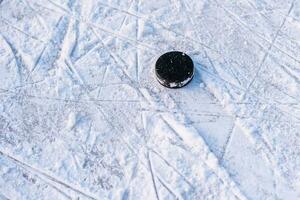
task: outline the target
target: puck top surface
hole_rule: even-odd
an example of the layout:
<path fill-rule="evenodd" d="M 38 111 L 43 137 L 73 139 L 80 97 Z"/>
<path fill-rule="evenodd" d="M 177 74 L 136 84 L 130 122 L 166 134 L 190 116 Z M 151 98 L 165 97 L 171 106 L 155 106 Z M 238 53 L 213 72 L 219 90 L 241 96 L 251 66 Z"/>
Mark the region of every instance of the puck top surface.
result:
<path fill-rule="evenodd" d="M 182 52 L 176 51 L 171 51 L 173 52 L 168 52 L 159 57 L 155 65 L 155 72 L 158 80 L 161 85 L 171 88 L 179 88 L 184 86 L 192 80 L 194 73 L 194 67 L 192 59 L 186 54 Z"/>

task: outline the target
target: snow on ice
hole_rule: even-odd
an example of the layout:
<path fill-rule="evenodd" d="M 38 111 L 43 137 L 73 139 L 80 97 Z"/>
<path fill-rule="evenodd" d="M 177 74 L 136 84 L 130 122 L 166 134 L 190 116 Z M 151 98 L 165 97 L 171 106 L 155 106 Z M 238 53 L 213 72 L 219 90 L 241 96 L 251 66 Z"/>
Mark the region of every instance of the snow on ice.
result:
<path fill-rule="evenodd" d="M 96 0 L 0 0 L 0 199 L 26 199 L 30 200 L 51 199 L 150 199 L 262 199 L 300 199 L 300 10 L 300 2 L 296 0 L 243 0 L 239 1 L 221 0 Z M 164 88 L 155 80 L 154 67 L 156 59 L 166 51 L 184 51 L 194 60 L 195 76 L 190 84 L 178 90 Z"/>

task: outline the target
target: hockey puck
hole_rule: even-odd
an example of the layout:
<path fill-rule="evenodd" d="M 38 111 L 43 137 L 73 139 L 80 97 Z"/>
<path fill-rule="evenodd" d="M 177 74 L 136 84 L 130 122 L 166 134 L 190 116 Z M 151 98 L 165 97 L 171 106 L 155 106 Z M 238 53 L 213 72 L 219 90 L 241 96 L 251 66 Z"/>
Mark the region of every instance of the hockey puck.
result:
<path fill-rule="evenodd" d="M 162 85 L 169 88 L 180 88 L 186 85 L 192 80 L 194 73 L 194 65 L 192 59 L 186 54 L 182 52 L 176 51 L 172 51 L 164 54 L 160 56 L 156 62 L 155 67 L 155 72 L 158 82 Z"/>

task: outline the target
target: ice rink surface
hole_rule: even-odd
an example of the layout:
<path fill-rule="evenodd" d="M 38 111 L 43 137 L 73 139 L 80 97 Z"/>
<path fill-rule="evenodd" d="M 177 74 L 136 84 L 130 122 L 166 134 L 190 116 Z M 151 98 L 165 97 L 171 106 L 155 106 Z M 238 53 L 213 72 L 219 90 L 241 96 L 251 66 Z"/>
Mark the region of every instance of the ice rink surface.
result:
<path fill-rule="evenodd" d="M 160 200 L 167 199 L 203 200 L 248 199 L 258 200 L 277 199 L 300 200 L 300 1 L 278 0 L 119 0 L 2 0 L 0 7 L 0 199 L 36 200 L 47 199 L 51 200 L 80 199 Z M 185 51 L 194 61 L 196 71 L 194 79 L 187 87 L 174 90 L 162 87 L 155 79 L 154 66 L 156 59 L 162 54 L 171 50 Z"/>

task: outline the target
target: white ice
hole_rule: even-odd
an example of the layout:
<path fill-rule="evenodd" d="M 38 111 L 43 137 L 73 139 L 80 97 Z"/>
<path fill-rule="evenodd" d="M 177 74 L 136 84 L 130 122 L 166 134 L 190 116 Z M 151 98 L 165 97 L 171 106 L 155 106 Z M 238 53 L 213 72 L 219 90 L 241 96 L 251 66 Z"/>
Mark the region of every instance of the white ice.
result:
<path fill-rule="evenodd" d="M 45 199 L 100 199 L 141 200 L 184 199 L 188 200 L 211 199 L 253 199 L 257 200 L 276 199 L 300 200 L 300 1 L 294 0 L 146 0 L 0 0 L 0 199 L 36 200 Z M 183 51 L 192 57 L 196 69 L 194 78 L 186 87 L 174 90 L 165 88 L 158 83 L 153 72 L 155 60 L 162 54 L 171 50 Z"/>

